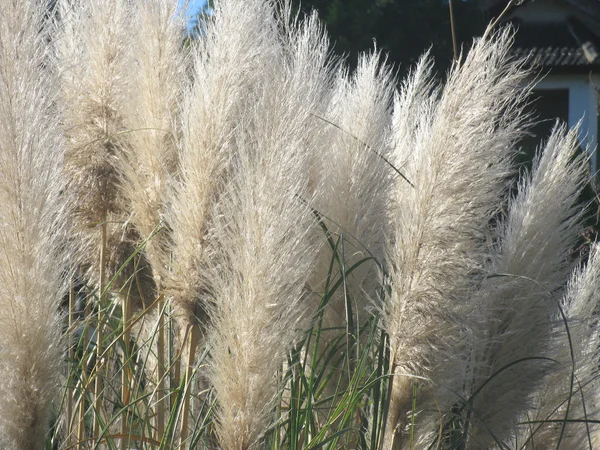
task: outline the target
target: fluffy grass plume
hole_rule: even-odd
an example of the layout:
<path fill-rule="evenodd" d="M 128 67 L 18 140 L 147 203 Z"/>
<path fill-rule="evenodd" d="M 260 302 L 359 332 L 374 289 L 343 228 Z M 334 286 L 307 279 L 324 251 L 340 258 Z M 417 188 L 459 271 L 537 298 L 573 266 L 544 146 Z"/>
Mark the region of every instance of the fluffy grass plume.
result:
<path fill-rule="evenodd" d="M 521 186 L 519 193 L 509 207 L 508 218 L 499 225 L 499 245 L 490 263 L 489 274 L 502 276 L 486 279 L 477 295 L 489 313 L 488 345 L 480 349 L 481 355 L 476 357 L 477 362 L 483 361 L 486 365 L 482 372 L 476 372 L 476 387 L 511 362 L 528 357 L 542 357 L 548 355 L 554 321 L 558 318 L 558 299 L 555 293 L 568 281 L 571 265 L 569 252 L 576 242 L 581 229 L 578 198 L 587 176 L 586 158 L 577 155 L 577 130 L 571 130 L 566 136 L 564 128 L 557 127 L 536 162 L 530 176 Z M 476 439 L 481 442 L 492 442 L 493 437 L 504 442 L 514 432 L 514 423 L 519 417 L 519 411 L 527 411 L 533 393 L 543 380 L 543 376 L 548 370 L 544 362 L 535 360 L 504 372 L 476 396 L 473 409 L 485 426 Z"/>
<path fill-rule="evenodd" d="M 559 292 L 568 280 L 572 265 L 569 252 L 575 245 L 582 229 L 579 196 L 587 178 L 587 160 L 584 155 L 578 155 L 577 128 L 565 133 L 565 127 L 556 127 L 543 150 L 534 161 L 532 172 L 521 184 L 518 195 L 510 204 L 507 218 L 499 222 L 498 229 L 499 244 L 492 253 L 488 272 L 490 277 L 485 280 L 476 296 L 489 315 L 480 322 L 488 325 L 487 334 L 488 344 L 480 348 L 474 359 L 485 367 L 475 372 L 475 385 L 478 389 L 491 376 L 511 363 L 526 358 L 538 358 L 552 355 L 554 321 L 559 320 Z M 474 399 L 473 412 L 482 423 L 473 439 L 484 449 L 495 440 L 505 442 L 514 435 L 515 423 L 530 406 L 534 392 L 544 383 L 544 376 L 549 370 L 547 361 L 536 359 L 517 364 L 494 378 Z"/>
<path fill-rule="evenodd" d="M 214 386 L 219 407 L 217 431 L 224 449 L 239 449 L 260 448 L 259 440 L 274 419 L 273 410 L 280 388 L 276 374 L 285 362 L 287 352 L 302 335 L 307 327 L 306 287 L 316 255 L 318 238 L 314 215 L 308 205 L 308 154 L 305 137 L 313 128 L 322 126 L 311 116 L 322 88 L 319 80 L 308 76 L 313 71 L 311 51 L 320 46 L 322 35 L 312 22 L 291 32 L 289 36 L 278 34 L 273 9 L 267 12 L 272 24 L 268 24 L 272 42 L 283 44 L 263 69 L 264 81 L 257 103 L 248 110 L 232 137 L 237 150 L 230 183 L 215 212 L 214 236 L 216 248 L 211 280 L 214 296 L 214 305 L 210 312 L 215 332 L 212 337 L 210 379 Z M 261 2 L 264 9 L 269 2 Z"/>
<path fill-rule="evenodd" d="M 350 76 L 345 70 L 339 70 L 325 117 L 330 132 L 317 148 L 319 160 L 316 166 L 319 171 L 319 192 L 315 204 L 334 243 L 338 242 L 337 250 L 348 268 L 366 258 L 375 258 L 380 261 L 384 260 L 383 244 L 385 231 L 387 202 L 394 171 L 384 160 L 390 157 L 388 139 L 391 126 L 391 103 L 393 95 L 393 78 L 388 68 L 382 65 L 380 54 L 374 53 L 360 58 L 356 72 Z M 339 289 L 326 306 L 324 318 L 324 328 L 347 328 L 347 299 L 352 306 L 351 311 L 356 317 L 349 319 L 362 323 L 368 315 L 365 310 L 374 303 L 377 293 L 378 281 L 377 262 L 369 261 L 358 266 L 347 281 L 347 289 Z M 332 258 L 331 246 L 324 246 L 315 269 L 315 291 L 322 295 Z M 341 273 L 343 268 L 336 266 L 334 273 Z M 334 330 L 335 336 L 339 335 L 339 330 Z"/>
<path fill-rule="evenodd" d="M 417 405 L 420 410 L 438 411 L 436 403 L 445 411 L 456 400 L 451 391 L 464 382 L 458 373 L 468 357 L 465 338 L 469 333 L 470 304 L 466 294 L 475 284 L 485 256 L 485 232 L 506 188 L 506 177 L 510 170 L 511 147 L 522 134 L 523 118 L 521 114 L 524 73 L 508 56 L 512 33 L 506 30 L 476 42 L 464 60 L 453 68 L 437 102 L 433 98 L 421 103 L 414 101 L 425 94 L 427 100 L 430 85 L 427 61 L 421 62 L 396 105 L 396 114 L 419 114 L 414 119 L 396 118 L 395 162 L 409 181 L 398 178 L 391 202 L 391 238 L 389 248 L 389 268 L 391 279 L 391 295 L 384 306 L 384 326 L 390 337 L 393 378 L 387 428 L 386 448 L 401 448 L 412 407 L 413 383 L 421 383 Z M 431 414 L 419 414 L 416 418 L 418 424 L 434 420 L 428 425 L 418 425 L 419 439 L 427 440 L 428 429 L 434 433 L 441 417 L 436 413 L 434 418 Z M 402 126 L 412 126 L 415 130 L 404 130 Z"/>
<path fill-rule="evenodd" d="M 587 264 L 568 276 L 575 263 L 571 250 L 582 227 L 581 190 L 587 176 L 587 159 L 577 151 L 577 133 L 559 125 L 516 187 L 515 147 L 530 120 L 524 112 L 530 74 L 508 56 L 513 30 L 488 31 L 450 71 L 444 84 L 434 80 L 432 59 L 426 54 L 396 92 L 394 74 L 377 51 L 359 57 L 355 73 L 329 54 L 329 41 L 315 13 L 301 20 L 287 0 L 220 0 L 204 19 L 196 37 L 185 38 L 172 0 L 59 0 L 57 14 L 48 14 L 43 2 L 0 0 L 0 339 L 0 448 L 33 449 L 52 447 L 220 448 L 230 450 L 301 448 L 417 449 L 450 448 L 594 448 L 599 445 L 598 416 L 598 295 L 600 252 L 595 246 Z M 66 267 L 77 267 L 85 287 L 69 296 L 69 332 L 82 330 L 77 344 L 69 333 L 69 371 L 55 423 L 50 412 L 62 359 L 58 303 L 70 274 Z M 121 267 L 130 255 L 135 263 Z"/>
<path fill-rule="evenodd" d="M 216 4 L 213 16 L 205 23 L 205 36 L 192 46 L 192 84 L 184 88 L 181 111 L 182 115 L 178 173 L 170 198 L 167 220 L 172 231 L 169 245 L 171 263 L 163 278 L 165 294 L 173 308 L 180 335 L 185 352 L 183 360 L 187 362 L 186 379 L 191 375 L 196 347 L 203 342 L 209 323 L 208 309 L 212 295 L 207 280 L 212 212 L 221 195 L 230 175 L 232 161 L 236 158 L 237 148 L 232 136 L 256 101 L 265 74 L 264 70 L 275 56 L 276 43 L 271 41 L 273 24 L 271 5 L 261 1 L 242 2 L 236 1 L 225 1 Z M 183 409 L 181 440 L 186 440 L 188 426 L 187 421 L 189 400 L 186 396 Z"/>
<path fill-rule="evenodd" d="M 206 262 L 206 243 L 212 207 L 220 195 L 228 175 L 231 161 L 236 151 L 231 139 L 233 131 L 240 125 L 243 115 L 255 102 L 255 93 L 264 76 L 263 70 L 273 56 L 273 44 L 267 24 L 271 16 L 270 8 L 262 1 L 243 2 L 225 1 L 217 4 L 212 18 L 206 23 L 205 36 L 192 48 L 193 68 L 193 84 L 185 90 L 182 108 L 182 133 L 178 179 L 174 187 L 168 221 L 172 231 L 172 263 L 165 285 L 167 296 L 172 302 L 181 327 L 185 328 L 187 324 L 208 323 L 205 312 L 206 288 L 205 266 Z"/>
<path fill-rule="evenodd" d="M 136 2 L 132 9 L 132 46 L 129 50 L 129 82 L 133 87 L 123 108 L 124 122 L 128 132 L 128 145 L 124 150 L 123 164 L 120 168 L 123 192 L 131 214 L 130 221 L 143 242 L 148 239 L 145 252 L 157 282 L 168 265 L 168 255 L 165 248 L 166 231 L 160 231 L 158 235 L 152 237 L 163 224 L 167 198 L 178 163 L 179 115 L 182 88 L 185 84 L 184 79 L 186 58 L 182 44 L 184 25 L 177 15 L 177 3 L 169 0 L 154 0 L 146 2 Z"/>
<path fill-rule="evenodd" d="M 600 346 L 600 337 L 597 318 L 600 302 L 598 291 L 600 284 L 600 256 L 598 244 L 593 244 L 587 264 L 579 268 L 572 274 L 561 302 L 564 316 L 557 317 L 550 356 L 556 361 L 555 368 L 535 394 L 532 408 L 527 413 L 527 420 L 547 421 L 547 423 L 537 423 L 530 426 L 522 426 L 519 434 L 520 442 L 530 442 L 530 449 L 534 444 L 542 448 L 557 448 L 559 441 L 564 448 L 597 448 L 600 444 L 600 431 L 597 423 L 583 423 L 587 419 L 597 420 L 600 412 L 600 398 L 598 398 L 598 354 Z M 562 422 L 565 418 L 574 421 L 569 423 Z"/>
<path fill-rule="evenodd" d="M 328 361 L 326 374 L 335 373 L 328 381 L 324 397 L 343 394 L 350 380 L 356 346 L 353 351 L 338 343 L 338 339 L 345 334 L 344 344 L 355 346 L 362 328 L 371 316 L 370 311 L 377 302 L 379 294 L 379 270 L 385 258 L 383 247 L 386 228 L 386 209 L 394 172 L 386 161 L 390 156 L 389 135 L 391 127 L 391 107 L 395 79 L 377 51 L 359 58 L 357 70 L 352 74 L 340 68 L 328 95 L 323 97 L 323 113 L 315 112 L 315 117 L 325 129 L 321 132 L 313 134 L 317 137 L 313 169 L 316 191 L 315 207 L 321 217 L 331 244 L 321 247 L 310 284 L 314 294 L 310 300 L 312 314 L 318 313 L 325 295 L 329 299 L 324 306 L 318 339 L 313 340 L 313 346 L 317 346 L 317 360 Z M 332 292 L 330 287 L 341 279 L 345 278 L 339 288 Z M 328 408 L 322 408 L 323 416 L 328 416 Z M 337 346 L 337 351 L 330 353 Z"/>
<path fill-rule="evenodd" d="M 123 123 L 128 132 L 128 145 L 123 147 L 123 157 L 117 161 L 124 201 L 130 215 L 129 220 L 140 245 L 145 244 L 135 261 L 136 279 L 135 287 L 129 291 L 139 295 L 142 300 L 131 305 L 138 308 L 151 306 L 162 291 L 164 275 L 170 264 L 170 255 L 168 249 L 169 236 L 165 224 L 165 217 L 169 195 L 177 169 L 181 94 L 185 85 L 186 51 L 182 45 L 184 24 L 177 12 L 177 3 L 169 0 L 134 1 L 131 9 L 132 37 L 127 56 L 130 71 L 129 82 L 133 88 L 129 90 L 128 100 L 123 106 Z M 150 351 L 146 365 L 148 373 L 155 373 L 158 401 L 155 409 L 156 413 L 157 433 L 162 434 L 164 430 L 164 387 L 166 382 L 165 371 L 165 330 L 163 314 L 163 303 L 159 302 L 158 307 L 150 314 L 151 319 L 143 321 L 136 327 L 137 343 L 142 348 L 144 341 L 150 343 L 156 352 Z M 132 312 L 128 299 L 123 304 L 123 321 L 128 321 Z M 121 398 L 126 399 L 129 395 L 126 388 Z"/>
<path fill-rule="evenodd" d="M 75 230 L 74 239 L 79 247 L 78 256 L 90 282 L 104 290 L 105 284 L 125 260 L 125 250 L 129 245 L 124 234 L 124 226 L 127 216 L 124 212 L 117 165 L 127 138 L 122 116 L 123 106 L 128 100 L 128 72 L 126 56 L 130 34 L 127 25 L 129 14 L 126 0 L 92 1 L 65 0 L 60 3 L 60 30 L 56 37 L 57 49 L 57 65 L 61 73 L 61 107 L 68 147 L 66 158 L 66 173 L 69 179 L 69 190 L 75 194 L 77 199 L 73 214 Z"/>
<path fill-rule="evenodd" d="M 93 437 L 100 436 L 102 418 L 111 402 L 104 404 L 105 394 L 114 390 L 104 389 L 107 358 L 102 357 L 105 341 L 104 333 L 106 318 L 104 309 L 108 303 L 106 293 L 109 286 L 116 291 L 125 287 L 130 273 L 124 273 L 115 285 L 108 284 L 130 255 L 134 237 L 127 223 L 127 215 L 120 186 L 118 167 L 127 138 L 123 121 L 123 107 L 128 100 L 127 53 L 130 35 L 127 25 L 129 12 L 127 0 L 92 1 L 64 0 L 60 4 L 59 30 L 56 34 L 57 64 L 61 77 L 61 91 L 60 102 L 64 132 L 67 139 L 67 151 L 65 157 L 65 173 L 68 180 L 68 191 L 74 195 L 75 201 L 71 212 L 73 228 L 70 238 L 73 258 L 82 279 L 95 290 L 97 301 L 97 323 L 95 327 L 96 369 L 94 373 L 93 416 Z M 84 402 L 80 401 L 78 438 L 82 440 L 85 429 Z M 140 296 L 136 296 L 135 302 L 140 304 Z"/>
<path fill-rule="evenodd" d="M 60 335 L 61 323 L 58 308 L 64 289 L 65 258 L 61 251 L 64 245 L 65 209 L 61 199 L 61 169 L 64 147 L 55 106 L 58 84 L 50 68 L 46 43 L 49 38 L 48 28 L 44 22 L 44 12 L 35 1 L 16 2 L 0 1 L 0 206 L 2 213 L 0 226 L 0 375 L 0 447 L 21 450 L 35 450 L 43 448 L 48 430 L 51 403 L 56 399 L 62 355 Z"/>

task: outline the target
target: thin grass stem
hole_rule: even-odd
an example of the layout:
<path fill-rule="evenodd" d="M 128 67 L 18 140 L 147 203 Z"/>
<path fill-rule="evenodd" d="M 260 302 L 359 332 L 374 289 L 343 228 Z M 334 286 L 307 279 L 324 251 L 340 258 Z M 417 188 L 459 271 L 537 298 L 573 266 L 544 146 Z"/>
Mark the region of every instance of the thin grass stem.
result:
<path fill-rule="evenodd" d="M 192 378 L 194 371 L 195 355 L 195 351 L 200 338 L 199 334 L 200 332 L 198 325 L 189 325 L 186 331 L 187 339 L 184 340 L 184 345 L 186 349 L 185 361 L 185 368 L 184 383 L 186 387 L 184 393 L 181 412 L 180 433 L 180 439 L 179 443 L 180 447 L 185 446 L 189 436 L 189 429 L 188 425 L 190 414 L 190 402 Z"/>

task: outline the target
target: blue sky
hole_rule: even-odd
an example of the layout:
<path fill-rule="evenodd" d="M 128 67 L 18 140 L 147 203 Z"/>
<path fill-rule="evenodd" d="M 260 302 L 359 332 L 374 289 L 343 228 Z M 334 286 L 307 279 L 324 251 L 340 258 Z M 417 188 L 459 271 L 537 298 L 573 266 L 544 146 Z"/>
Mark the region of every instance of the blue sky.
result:
<path fill-rule="evenodd" d="M 207 0 L 189 0 L 187 7 L 186 14 L 188 16 L 192 16 L 198 13 L 199 10 L 205 5 L 206 1 Z M 186 0 L 177 0 L 180 7 L 182 7 L 186 2 Z"/>

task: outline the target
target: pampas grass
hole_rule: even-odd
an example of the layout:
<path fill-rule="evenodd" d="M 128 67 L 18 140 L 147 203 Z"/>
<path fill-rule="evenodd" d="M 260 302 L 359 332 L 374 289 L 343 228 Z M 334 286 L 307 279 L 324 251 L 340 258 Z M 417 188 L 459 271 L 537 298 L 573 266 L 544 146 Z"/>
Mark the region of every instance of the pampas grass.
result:
<path fill-rule="evenodd" d="M 96 346 L 97 356 L 94 396 L 94 435 L 99 436 L 102 418 L 103 378 L 97 373 L 104 368 L 104 301 L 109 281 L 128 257 L 131 238 L 119 188 L 119 173 L 116 164 L 126 143 L 122 113 L 127 91 L 125 58 L 128 36 L 126 32 L 127 2 L 116 0 L 107 3 L 95 1 L 89 2 L 67 1 L 61 2 L 60 33 L 57 40 L 57 66 L 61 74 L 61 106 L 68 146 L 65 162 L 65 170 L 70 191 L 74 193 L 76 204 L 72 211 L 74 245 L 77 249 L 74 254 L 87 281 L 96 287 L 98 300 L 98 318 Z"/>
<path fill-rule="evenodd" d="M 119 160 L 122 179 L 122 187 L 131 215 L 130 221 L 142 241 L 146 241 L 145 252 L 148 261 L 153 270 L 157 285 L 162 285 L 160 281 L 169 259 L 165 241 L 167 233 L 161 230 L 157 236 L 153 236 L 165 222 L 166 202 L 178 162 L 178 142 L 180 133 L 179 114 L 182 87 L 185 81 L 186 54 L 181 45 L 183 37 L 183 25 L 177 18 L 176 4 L 169 1 L 157 0 L 141 4 L 135 4 L 133 10 L 134 28 L 132 48 L 128 48 L 131 74 L 128 81 L 137 88 L 132 89 L 127 101 L 123 106 L 124 123 L 128 133 L 128 145 L 124 149 L 124 158 Z"/>
<path fill-rule="evenodd" d="M 502 442 L 512 433 L 515 418 L 528 409 L 531 395 L 544 381 L 547 361 L 534 360 L 527 362 L 528 357 L 543 357 L 548 355 L 552 341 L 553 322 L 559 318 L 557 293 L 567 282 L 571 267 L 569 254 L 582 230 L 582 216 L 577 200 L 585 181 L 587 170 L 586 159 L 577 153 L 576 128 L 565 135 L 565 128 L 556 128 L 541 154 L 534 161 L 532 172 L 521 184 L 519 193 L 510 205 L 507 218 L 498 224 L 499 244 L 489 264 L 489 275 L 476 295 L 488 313 L 485 323 L 489 324 L 486 337 L 490 342 L 476 350 L 475 361 L 484 363 L 484 368 L 475 372 L 475 386 L 479 388 L 487 380 L 514 361 L 525 361 L 505 371 L 482 389 L 474 400 L 473 410 L 487 429 L 478 432 L 476 439 L 483 449 L 495 440 Z M 510 404 L 511 415 L 503 414 L 508 408 Z"/>
<path fill-rule="evenodd" d="M 141 300 L 137 305 L 137 309 L 150 306 L 162 291 L 165 270 L 169 266 L 170 256 L 167 248 L 169 235 L 165 229 L 165 217 L 170 187 L 177 168 L 180 127 L 178 113 L 181 101 L 181 87 L 185 80 L 186 53 L 181 44 L 183 36 L 183 25 L 176 15 L 177 6 L 175 2 L 158 0 L 134 5 L 133 11 L 134 27 L 132 47 L 127 55 L 133 71 L 130 81 L 137 88 L 131 91 L 128 102 L 123 105 L 123 120 L 128 132 L 128 145 L 123 148 L 124 157 L 118 160 L 122 189 L 127 209 L 131 211 L 130 222 L 144 247 L 138 258 L 136 277 Z M 147 340 L 156 328 L 156 363 L 148 364 L 149 372 L 155 372 L 158 399 L 165 394 L 165 325 L 162 302 L 158 302 L 154 320 L 142 322 L 135 334 Z M 160 399 L 156 408 L 157 433 L 162 436 L 164 429 L 164 403 Z M 123 309 L 124 329 L 132 312 L 129 302 L 124 302 Z M 123 402 L 129 396 L 126 389 L 123 393 Z M 138 346 L 143 341 L 138 337 Z"/>
<path fill-rule="evenodd" d="M 524 112 L 531 74 L 509 56 L 513 30 L 488 30 L 442 79 L 432 73 L 433 62 L 426 54 L 399 85 L 378 50 L 360 57 L 355 73 L 330 54 L 328 38 L 316 15 L 298 17 L 286 0 L 217 1 L 196 38 L 186 38 L 173 1 L 59 1 L 57 13 L 46 16 L 38 3 L 0 0 L 0 304 L 0 446 L 8 448 L 221 448 L 230 450 L 323 448 L 404 449 L 594 447 L 598 441 L 598 249 L 594 245 L 588 262 L 570 252 L 577 245 L 586 209 L 579 196 L 588 179 L 588 161 L 577 149 L 577 132 L 558 125 L 526 173 L 514 164 L 519 142 L 531 120 Z M 57 308 L 70 282 L 68 326 Z"/>
<path fill-rule="evenodd" d="M 344 71 L 340 71 L 333 87 L 332 97 L 324 118 L 329 134 L 321 143 L 318 165 L 320 185 L 315 204 L 333 241 L 339 241 L 339 250 L 344 252 L 342 259 L 349 267 L 366 258 L 384 259 L 383 243 L 386 230 L 387 200 L 394 173 L 386 162 L 389 157 L 388 135 L 391 121 L 391 102 L 393 94 L 393 78 L 387 68 L 381 64 L 381 55 L 375 53 L 360 58 L 356 72 L 351 77 Z M 325 311 L 325 327 L 345 327 L 355 320 L 359 328 L 369 316 L 367 309 L 375 305 L 378 294 L 378 273 L 376 264 L 361 264 L 348 281 L 346 291 L 330 298 Z M 319 260 L 315 268 L 315 292 L 324 293 L 332 249 L 328 246 L 322 249 Z M 353 310 L 356 317 L 347 317 L 348 312 Z M 347 300 L 352 306 L 348 311 Z"/>
<path fill-rule="evenodd" d="M 18 2 L 2 1 L 0 5 L 0 207 L 2 211 L 0 230 L 0 364 L 0 446 L 20 450 L 42 449 L 46 438 L 52 406 L 58 398 L 62 355 L 61 318 L 58 309 L 65 287 L 66 254 L 64 250 L 66 225 L 65 195 L 61 175 L 61 167 L 65 148 L 55 107 L 58 85 L 56 75 L 52 69 L 46 44 L 49 28 L 36 2 Z"/>
<path fill-rule="evenodd" d="M 214 305 L 211 309 L 214 331 L 212 342 L 210 377 L 220 406 L 217 430 L 223 447 L 229 449 L 260 448 L 258 440 L 274 421 L 273 410 L 281 381 L 275 376 L 286 360 L 286 350 L 301 338 L 309 322 L 306 286 L 318 247 L 314 215 L 309 207 L 308 162 L 305 136 L 318 125 L 311 115 L 323 89 L 321 78 L 308 76 L 314 71 L 313 49 L 322 47 L 319 31 L 309 22 L 306 28 L 290 29 L 290 36 L 284 36 L 281 49 L 275 48 L 271 61 L 262 70 L 268 74 L 257 96 L 257 103 L 253 105 L 232 137 L 237 153 L 232 170 L 231 181 L 214 213 L 216 222 L 214 236 L 217 253 L 213 261 L 211 283 L 214 294 Z M 269 17 L 274 20 L 275 11 L 270 11 Z M 274 28 L 277 23 L 267 24 Z"/>
<path fill-rule="evenodd" d="M 598 304 L 599 262 L 598 245 L 594 244 L 591 250 L 588 262 L 573 273 L 559 305 L 562 310 L 560 317 L 556 317 L 552 345 L 549 354 L 560 368 L 545 378 L 545 385 L 538 388 L 533 398 L 535 415 L 531 415 L 526 419 L 531 422 L 534 433 L 524 426 L 520 436 L 521 442 L 548 448 L 562 445 L 566 448 L 596 448 L 600 442 L 598 424 L 587 420 L 597 415 L 599 405 L 598 392 L 598 331 L 597 324 Z"/>
<path fill-rule="evenodd" d="M 206 24 L 206 37 L 197 43 L 193 51 L 194 84 L 184 93 L 182 117 L 182 134 L 178 181 L 174 186 L 168 222 L 172 230 L 171 250 L 173 262 L 165 287 L 183 329 L 189 324 L 206 323 L 205 308 L 205 275 L 202 267 L 205 262 L 205 243 L 210 225 L 210 217 L 213 204 L 223 190 L 230 170 L 231 159 L 235 156 L 235 149 L 231 143 L 231 135 L 242 119 L 244 111 L 255 101 L 257 87 L 261 81 L 259 74 L 273 56 L 269 30 L 267 25 L 271 11 L 264 2 L 243 5 L 238 2 L 224 2 L 218 6 L 213 19 Z"/>
<path fill-rule="evenodd" d="M 371 311 L 378 305 L 381 292 L 379 278 L 381 263 L 384 259 L 384 237 L 387 230 L 387 204 L 394 173 L 386 161 L 390 156 L 389 135 L 391 127 L 391 103 L 395 80 L 378 51 L 360 58 L 356 72 L 352 74 L 338 69 L 324 113 L 315 112 L 314 116 L 324 130 L 317 134 L 316 159 L 313 169 L 317 194 L 314 203 L 328 240 L 327 245 L 322 246 L 312 272 L 310 285 L 315 294 L 311 298 L 311 310 L 321 312 L 319 338 L 312 341 L 311 358 L 318 360 L 328 360 L 326 394 L 334 398 L 343 396 L 355 369 L 361 331 L 372 316 Z M 339 289 L 329 291 L 332 284 L 338 281 L 343 282 Z M 323 405 L 322 420 L 328 416 L 329 409 Z M 341 346 L 339 339 L 343 334 L 344 338 Z"/>
<path fill-rule="evenodd" d="M 194 80 L 184 92 L 182 108 L 182 130 L 178 180 L 174 183 L 167 220 L 171 229 L 170 252 L 173 258 L 164 282 L 166 296 L 172 304 L 181 335 L 188 350 L 184 356 L 187 366 L 185 379 L 189 381 L 194 361 L 193 354 L 209 323 L 207 312 L 211 296 L 207 283 L 207 245 L 211 228 L 212 209 L 220 197 L 230 175 L 232 159 L 236 156 L 236 149 L 232 142 L 232 134 L 243 118 L 243 113 L 254 102 L 262 79 L 258 74 L 273 56 L 273 43 L 269 42 L 271 9 L 263 1 L 244 5 L 239 2 L 224 2 L 217 6 L 213 18 L 206 23 L 206 38 L 194 44 L 192 51 Z M 182 421 L 182 438 L 187 434 L 187 412 Z"/>
<path fill-rule="evenodd" d="M 454 67 L 438 100 L 431 99 L 437 92 L 427 92 L 431 84 L 427 70 L 430 65 L 426 60 L 419 64 L 411 84 L 405 85 L 397 114 L 421 114 L 410 121 L 400 117 L 395 120 L 397 137 L 395 160 L 408 180 L 397 178 L 392 203 L 389 267 L 391 280 L 391 295 L 384 307 L 384 326 L 390 337 L 393 376 L 387 429 L 390 434 L 389 448 L 400 448 L 412 408 L 413 384 L 420 379 L 430 380 L 434 385 L 424 389 L 421 407 L 435 411 L 435 402 L 444 410 L 454 401 L 452 392 L 463 383 L 459 370 L 466 362 L 464 340 L 468 339 L 470 310 L 474 307 L 467 300 L 467 294 L 476 284 L 486 253 L 485 232 L 505 193 L 512 146 L 522 134 L 522 109 L 524 73 L 519 70 L 519 63 L 507 60 L 511 34 L 506 30 L 488 39 L 477 42 L 461 64 Z M 413 125 L 416 131 L 405 131 L 402 126 Z M 424 95 L 428 98 L 423 103 L 414 101 Z M 419 414 L 419 420 L 428 420 L 428 414 Z M 478 95 L 482 90 L 491 95 Z"/>
<path fill-rule="evenodd" d="M 61 22 L 56 42 L 57 54 L 57 64 L 61 77 L 61 108 L 68 147 L 66 158 L 66 167 L 70 190 L 76 193 L 77 205 L 73 212 L 76 236 L 80 249 L 78 255 L 92 282 L 102 284 L 101 290 L 106 287 L 106 282 L 123 261 L 121 240 L 126 216 L 122 204 L 122 195 L 118 189 L 119 175 L 116 165 L 126 141 L 122 110 L 127 97 L 126 54 L 129 39 L 126 27 L 127 13 L 126 2 L 116 0 L 109 2 L 84 2 L 70 1 L 60 2 Z M 107 254 L 104 259 L 104 264 L 100 264 L 98 245 L 102 233 L 106 234 Z M 107 269 L 112 272 L 109 277 L 104 273 Z"/>

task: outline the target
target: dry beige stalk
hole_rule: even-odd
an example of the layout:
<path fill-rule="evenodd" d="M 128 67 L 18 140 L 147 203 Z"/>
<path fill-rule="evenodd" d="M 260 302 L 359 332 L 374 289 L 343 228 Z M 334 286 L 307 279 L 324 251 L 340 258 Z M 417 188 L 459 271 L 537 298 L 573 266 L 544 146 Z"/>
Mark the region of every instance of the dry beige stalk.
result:
<path fill-rule="evenodd" d="M 169 234 L 164 224 L 166 204 L 178 164 L 179 112 L 181 94 L 185 88 L 185 52 L 183 44 L 184 23 L 177 15 L 177 3 L 169 0 L 153 0 L 145 2 L 133 1 L 132 21 L 133 29 L 128 57 L 131 72 L 129 79 L 132 87 L 129 98 L 123 109 L 124 124 L 128 131 L 128 144 L 124 149 L 124 156 L 118 163 L 124 200 L 131 215 L 129 220 L 139 238 L 138 245 L 145 245 L 139 256 L 143 264 L 136 275 L 140 281 L 142 301 L 132 307 L 123 308 L 132 310 L 152 304 L 162 290 L 162 277 L 169 268 L 170 256 L 168 249 Z M 165 344 L 163 303 L 161 300 L 137 331 L 137 341 L 141 342 L 156 329 L 158 334 L 157 339 L 151 339 L 154 348 L 149 353 L 147 368 L 156 382 L 156 433 L 159 440 L 163 433 L 167 406 L 165 400 Z"/>
<path fill-rule="evenodd" d="M 246 110 L 229 141 L 236 151 L 230 181 L 220 201 L 214 209 L 214 225 L 211 235 L 210 286 L 215 298 L 209 310 L 213 326 L 209 373 L 219 404 L 217 429 L 220 445 L 229 450 L 260 448 L 260 439 L 275 419 L 273 412 L 281 384 L 276 375 L 285 362 L 288 351 L 307 329 L 309 319 L 306 287 L 319 249 L 319 234 L 310 205 L 309 187 L 310 139 L 305 138 L 324 125 L 311 114 L 319 109 L 326 76 L 316 76 L 314 61 L 314 49 L 322 49 L 323 37 L 317 24 L 310 22 L 278 27 L 274 11 L 269 1 L 255 1 L 252 8 L 261 11 L 262 32 L 268 36 L 264 49 L 271 56 L 261 69 L 262 81 L 253 97 L 254 104 Z M 236 3 L 224 1 L 221 5 Z M 230 20 L 240 20 L 233 15 Z"/>
<path fill-rule="evenodd" d="M 553 340 L 557 323 L 561 321 L 558 308 L 561 291 L 567 282 L 572 268 L 571 253 L 582 231 L 579 197 L 588 175 L 587 160 L 584 155 L 578 155 L 577 128 L 567 132 L 565 127 L 557 127 L 534 162 L 532 171 L 521 184 L 518 194 L 509 205 L 508 216 L 498 224 L 498 243 L 491 253 L 487 269 L 491 277 L 486 279 L 474 297 L 485 314 L 479 322 L 486 325 L 486 330 L 475 349 L 472 360 L 477 363 L 473 389 L 479 388 L 493 375 L 511 363 L 522 359 L 551 356 L 557 345 Z M 545 385 L 545 374 L 557 368 L 547 361 L 533 360 L 516 365 L 495 377 L 475 398 L 472 406 L 476 420 L 473 426 L 473 442 L 485 449 L 496 440 L 509 443 L 515 431 L 515 423 L 531 406 L 533 393 Z"/>
<path fill-rule="evenodd" d="M 49 424 L 51 405 L 57 393 L 62 358 L 61 321 L 58 308 L 66 289 L 67 257 L 65 250 L 67 217 L 65 203 L 68 196 L 65 191 L 61 171 L 65 147 L 56 110 L 57 82 L 46 43 L 50 38 L 50 31 L 38 2 L 1 0 L 0 5 L 0 208 L 2 215 L 0 222 L 0 380 L 0 447 L 18 450 L 36 450 L 44 447 Z"/>
<path fill-rule="evenodd" d="M 391 386 L 391 400 L 386 429 L 385 449 L 398 449 L 408 442 L 407 426 L 412 412 L 413 383 L 421 384 L 415 419 L 419 430 L 415 445 L 425 445 L 435 437 L 440 420 L 438 408 L 449 411 L 464 383 L 462 372 L 470 357 L 468 346 L 473 307 L 467 293 L 477 285 L 487 251 L 485 237 L 489 223 L 501 203 L 511 165 L 512 146 L 522 134 L 524 116 L 520 114 L 526 89 L 519 87 L 525 76 L 518 63 L 509 61 L 508 54 L 511 41 L 511 31 L 503 31 L 489 38 L 478 41 L 460 64 L 455 66 L 438 98 L 431 88 L 429 64 L 423 61 L 401 93 L 396 109 L 395 163 L 411 183 L 398 177 L 391 203 L 391 239 L 388 251 L 391 276 L 391 295 L 384 307 L 384 326 L 390 337 L 391 363 L 394 376 Z"/>
<path fill-rule="evenodd" d="M 68 140 L 68 150 L 66 156 L 66 170 L 69 181 L 69 190 L 78 199 L 72 212 L 74 225 L 73 242 L 77 249 L 77 256 L 82 267 L 87 273 L 87 281 L 98 290 L 98 324 L 96 328 L 97 358 L 95 372 L 93 437 L 100 434 L 99 416 L 102 412 L 104 362 L 100 356 L 103 352 L 104 305 L 109 282 L 131 253 L 131 230 L 126 225 L 126 217 L 118 187 L 119 175 L 116 165 L 126 144 L 122 114 L 122 109 L 127 100 L 127 72 L 125 55 L 128 41 L 128 30 L 126 23 L 129 12 L 127 0 L 119 0 L 82 2 L 67 0 L 61 4 L 61 32 L 57 39 L 57 64 L 61 72 L 61 103 L 63 120 Z"/>

